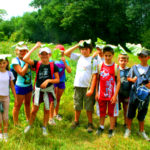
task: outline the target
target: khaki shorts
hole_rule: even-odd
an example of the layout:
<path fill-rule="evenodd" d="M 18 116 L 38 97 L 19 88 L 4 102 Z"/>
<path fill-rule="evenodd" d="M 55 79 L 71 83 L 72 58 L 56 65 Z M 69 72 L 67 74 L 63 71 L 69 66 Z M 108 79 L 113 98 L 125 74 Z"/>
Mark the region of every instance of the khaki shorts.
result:
<path fill-rule="evenodd" d="M 74 90 L 74 106 L 75 110 L 79 111 L 83 109 L 83 102 L 84 104 L 84 108 L 88 111 L 94 111 L 95 94 L 93 92 L 93 95 L 89 97 L 86 96 L 87 88 L 79 87 L 75 87 Z"/>

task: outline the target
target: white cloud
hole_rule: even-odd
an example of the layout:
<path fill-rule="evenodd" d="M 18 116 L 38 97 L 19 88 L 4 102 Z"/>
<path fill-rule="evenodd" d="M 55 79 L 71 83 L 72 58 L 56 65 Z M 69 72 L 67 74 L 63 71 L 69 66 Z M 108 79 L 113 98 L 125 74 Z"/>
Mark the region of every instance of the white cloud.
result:
<path fill-rule="evenodd" d="M 21 16 L 25 13 L 23 12 L 30 12 L 34 10 L 35 9 L 29 6 L 29 5 L 32 0 L 0 0 L 0 9 L 4 9 L 6 10 L 8 15 L 4 18 L 9 19 L 13 16 Z"/>

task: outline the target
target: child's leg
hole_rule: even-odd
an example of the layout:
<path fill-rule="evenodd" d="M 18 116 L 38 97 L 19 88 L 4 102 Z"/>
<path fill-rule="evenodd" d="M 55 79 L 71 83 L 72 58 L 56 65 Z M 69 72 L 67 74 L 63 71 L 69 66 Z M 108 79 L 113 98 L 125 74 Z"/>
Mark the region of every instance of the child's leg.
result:
<path fill-rule="evenodd" d="M 88 122 L 91 123 L 92 123 L 92 117 L 93 111 L 86 111 L 88 119 Z"/>
<path fill-rule="evenodd" d="M 8 97 L 4 100 L 3 105 L 4 111 L 2 115 L 3 119 L 4 133 L 7 133 L 8 127 L 8 118 L 9 104 L 9 97 Z"/>
<path fill-rule="evenodd" d="M 50 105 L 49 115 L 49 119 L 52 119 L 54 115 L 54 102 L 51 102 Z"/>
<path fill-rule="evenodd" d="M 64 89 L 59 89 L 61 88 L 56 87 L 56 95 L 57 103 L 54 114 L 57 115 L 59 110 L 59 106 L 61 97 L 64 91 Z"/>
<path fill-rule="evenodd" d="M 13 120 L 15 125 L 18 124 L 18 117 L 20 109 L 21 106 L 25 97 L 24 95 L 18 95 L 17 93 L 14 106 L 13 111 Z"/>
<path fill-rule="evenodd" d="M 24 102 L 25 108 L 26 120 L 29 120 L 30 118 L 30 104 L 31 100 L 32 92 L 31 92 L 25 95 L 25 101 Z"/>
<path fill-rule="evenodd" d="M 144 131 L 144 121 L 139 121 L 139 131 L 142 132 Z"/>
<path fill-rule="evenodd" d="M 79 122 L 79 119 L 81 111 L 75 110 L 75 122 Z"/>
<path fill-rule="evenodd" d="M 32 108 L 31 115 L 30 116 L 29 125 L 32 125 L 34 121 L 38 110 L 39 110 L 39 106 L 37 106 L 33 105 Z"/>
<path fill-rule="evenodd" d="M 49 110 L 46 110 L 44 105 L 44 113 L 43 126 L 46 127 L 48 123 L 49 117 Z"/>
<path fill-rule="evenodd" d="M 114 129 L 116 117 L 110 117 L 110 130 L 113 130 Z"/>
<path fill-rule="evenodd" d="M 2 132 L 2 113 L 0 111 L 0 135 Z"/>
<path fill-rule="evenodd" d="M 123 104 L 124 116 L 124 124 L 127 124 L 127 116 L 126 118 L 127 115 L 128 103 L 124 102 Z"/>
<path fill-rule="evenodd" d="M 106 117 L 100 117 L 100 126 L 104 126 L 105 118 Z"/>
<path fill-rule="evenodd" d="M 131 130 L 132 120 L 134 119 L 131 119 L 127 118 L 127 127 L 130 131 Z"/>

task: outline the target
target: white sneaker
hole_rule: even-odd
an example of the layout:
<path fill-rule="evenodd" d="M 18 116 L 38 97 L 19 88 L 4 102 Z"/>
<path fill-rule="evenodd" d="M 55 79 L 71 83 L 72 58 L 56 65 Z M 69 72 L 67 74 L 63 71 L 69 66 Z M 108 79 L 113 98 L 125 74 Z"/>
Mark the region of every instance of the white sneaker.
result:
<path fill-rule="evenodd" d="M 44 127 L 42 127 L 43 132 L 43 136 L 47 136 L 48 134 L 47 129 Z"/>
<path fill-rule="evenodd" d="M 139 132 L 137 133 L 147 141 L 150 141 L 150 139 L 146 134 L 144 130 L 143 132 Z"/>
<path fill-rule="evenodd" d="M 50 119 L 49 122 L 50 125 L 56 125 L 56 123 L 54 119 Z"/>
<path fill-rule="evenodd" d="M 130 136 L 131 132 L 132 131 L 127 128 L 125 131 L 124 138 L 128 138 Z"/>
<path fill-rule="evenodd" d="M 31 126 L 29 125 L 24 129 L 24 133 L 30 132 L 29 131 L 31 128 Z"/>
<path fill-rule="evenodd" d="M 8 134 L 7 133 L 3 133 L 3 138 L 6 143 L 8 140 Z"/>
<path fill-rule="evenodd" d="M 0 141 L 4 140 L 3 139 L 3 135 L 4 134 L 0 133 Z"/>
<path fill-rule="evenodd" d="M 58 113 L 55 117 L 57 120 L 61 121 L 62 119 L 62 118 Z"/>

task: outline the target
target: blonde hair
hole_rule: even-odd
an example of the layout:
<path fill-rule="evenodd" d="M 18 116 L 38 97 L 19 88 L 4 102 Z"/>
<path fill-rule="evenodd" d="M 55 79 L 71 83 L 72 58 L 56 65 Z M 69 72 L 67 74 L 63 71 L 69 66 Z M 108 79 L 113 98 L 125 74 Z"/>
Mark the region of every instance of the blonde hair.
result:
<path fill-rule="evenodd" d="M 118 59 L 127 59 L 127 62 L 129 60 L 129 56 L 126 54 L 119 54 Z"/>

